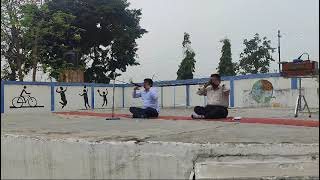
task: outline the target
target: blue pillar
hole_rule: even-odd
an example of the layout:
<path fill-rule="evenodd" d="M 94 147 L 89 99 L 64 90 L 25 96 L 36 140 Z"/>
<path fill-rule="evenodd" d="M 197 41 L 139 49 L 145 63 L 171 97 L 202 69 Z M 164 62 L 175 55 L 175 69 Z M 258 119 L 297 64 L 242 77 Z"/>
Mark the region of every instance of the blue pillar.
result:
<path fill-rule="evenodd" d="M 94 110 L 94 101 L 95 103 L 94 98 L 94 84 L 92 84 L 91 87 L 91 109 Z"/>
<path fill-rule="evenodd" d="M 175 92 L 176 94 L 175 87 L 174 85 L 173 88 L 173 104 L 175 109 L 176 101 L 175 103 L 176 99 L 176 97 L 175 99 L 176 95 Z"/>
<path fill-rule="evenodd" d="M 296 78 L 291 78 L 291 89 L 298 89 L 298 79 Z"/>
<path fill-rule="evenodd" d="M 186 106 L 189 107 L 190 105 L 190 85 L 186 85 Z"/>
<path fill-rule="evenodd" d="M 161 86 L 161 106 L 163 109 L 163 86 Z"/>
<path fill-rule="evenodd" d="M 4 113 L 4 81 L 1 81 L 1 113 Z"/>
<path fill-rule="evenodd" d="M 234 107 L 234 80 L 232 80 L 234 79 L 230 80 L 230 107 Z"/>
<path fill-rule="evenodd" d="M 51 85 L 51 110 L 52 112 L 55 111 L 55 95 L 54 92 L 55 94 L 54 86 L 55 88 L 54 83 L 51 83 L 50 87 Z"/>
<path fill-rule="evenodd" d="M 122 86 L 122 106 L 124 109 L 125 105 L 125 88 L 126 87 Z"/>

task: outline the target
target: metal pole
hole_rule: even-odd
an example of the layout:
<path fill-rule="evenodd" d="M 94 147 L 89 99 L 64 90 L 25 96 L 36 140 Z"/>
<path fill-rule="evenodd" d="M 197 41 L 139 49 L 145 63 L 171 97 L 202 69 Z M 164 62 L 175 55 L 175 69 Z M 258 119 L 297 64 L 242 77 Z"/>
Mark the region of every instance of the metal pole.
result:
<path fill-rule="evenodd" d="M 115 81 L 116 75 L 115 77 L 115 73 L 114 71 L 113 85 L 113 90 L 112 105 L 112 117 L 110 118 L 106 118 L 106 120 L 120 120 L 120 118 L 118 117 L 114 117 L 114 107 L 115 93 L 115 83 L 116 79 Z"/>
<path fill-rule="evenodd" d="M 113 98 L 112 111 L 112 119 L 114 116 L 114 100 L 115 86 L 115 73 L 114 71 L 114 75 L 113 86 Z"/>
<path fill-rule="evenodd" d="M 299 78 L 299 97 L 298 110 L 301 111 L 302 110 L 301 105 L 301 101 L 302 91 L 301 87 L 302 89 L 301 82 L 301 78 Z"/>
<path fill-rule="evenodd" d="M 281 63 L 280 49 L 280 41 L 281 35 L 280 34 L 280 30 L 278 30 L 278 58 L 279 62 L 278 67 L 279 65 L 278 69 L 279 67 L 279 74 L 280 72 L 280 67 L 281 69 L 280 61 Z"/>

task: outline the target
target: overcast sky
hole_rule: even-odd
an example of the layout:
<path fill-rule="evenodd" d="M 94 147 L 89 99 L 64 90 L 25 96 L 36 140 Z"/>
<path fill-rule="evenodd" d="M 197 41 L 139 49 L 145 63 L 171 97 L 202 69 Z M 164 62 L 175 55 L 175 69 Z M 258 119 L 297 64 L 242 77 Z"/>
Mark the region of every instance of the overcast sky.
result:
<path fill-rule="evenodd" d="M 142 9 L 142 13 L 141 26 L 150 31 L 138 40 L 139 49 L 138 51 L 140 66 L 129 67 L 127 71 L 120 79 L 127 80 L 132 77 L 135 81 L 140 81 L 146 77 L 151 77 L 155 74 L 154 80 L 169 80 L 176 79 L 176 72 L 182 59 L 182 47 L 183 33 L 186 32 L 190 33 L 192 46 L 196 54 L 196 61 L 195 78 L 207 76 L 212 73 L 215 72 L 221 55 L 220 51 L 222 45 L 219 41 L 225 37 L 231 40 L 231 48 L 233 61 L 238 61 L 240 52 L 243 50 L 243 40 L 246 38 L 252 38 L 256 32 L 261 36 L 265 36 L 272 41 L 273 47 L 277 47 L 277 30 L 280 29 L 282 34 L 281 43 L 281 59 L 284 61 L 290 61 L 304 52 L 308 52 L 311 59 L 319 61 L 319 0 L 130 0 L 132 8 Z M 273 63 L 272 68 L 272 72 L 277 68 L 277 64 Z M 273 57 L 278 60 L 277 51 Z"/>

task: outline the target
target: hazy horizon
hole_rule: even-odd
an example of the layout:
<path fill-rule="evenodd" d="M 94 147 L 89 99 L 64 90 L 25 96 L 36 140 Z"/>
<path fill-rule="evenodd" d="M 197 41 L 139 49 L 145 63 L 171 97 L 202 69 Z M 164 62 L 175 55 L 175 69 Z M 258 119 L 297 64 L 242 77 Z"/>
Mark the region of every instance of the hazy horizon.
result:
<path fill-rule="evenodd" d="M 280 30 L 282 35 L 281 42 L 281 61 L 290 61 L 304 52 L 308 52 L 311 59 L 319 61 L 319 1 L 315 0 L 308 0 L 304 1 L 296 0 L 271 0 L 267 1 L 259 0 L 248 0 L 244 1 L 234 0 L 203 0 L 199 1 L 193 0 L 130 0 L 131 4 L 130 8 L 135 8 L 142 9 L 142 13 L 141 26 L 150 31 L 141 38 L 137 40 L 139 47 L 138 53 L 140 65 L 131 67 L 119 78 L 124 80 L 132 78 L 137 81 L 141 81 L 145 77 L 151 77 L 155 74 L 155 80 L 171 80 L 176 79 L 176 72 L 182 59 L 182 47 L 183 33 L 188 31 L 192 43 L 191 45 L 196 54 L 196 66 L 194 78 L 205 77 L 216 71 L 221 53 L 220 53 L 222 45 L 219 41 L 225 37 L 231 39 L 231 46 L 233 62 L 238 62 L 240 52 L 244 49 L 243 40 L 252 38 L 256 32 L 262 37 L 266 36 L 272 42 L 272 46 L 277 48 L 277 31 Z M 276 61 L 271 64 L 271 73 L 278 69 L 278 53 L 277 51 L 272 55 Z"/>

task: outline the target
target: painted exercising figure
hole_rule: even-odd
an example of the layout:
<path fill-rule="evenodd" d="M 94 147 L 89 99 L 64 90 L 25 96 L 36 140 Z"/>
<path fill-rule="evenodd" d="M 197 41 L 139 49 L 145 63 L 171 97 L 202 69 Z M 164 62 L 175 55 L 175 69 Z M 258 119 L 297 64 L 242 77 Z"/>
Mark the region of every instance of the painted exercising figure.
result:
<path fill-rule="evenodd" d="M 84 93 L 80 94 L 79 95 L 84 97 L 84 101 L 86 109 L 87 109 L 87 105 L 90 109 L 90 106 L 88 100 L 88 96 L 87 92 L 86 87 L 84 87 L 83 92 Z"/>
<path fill-rule="evenodd" d="M 221 81 L 221 78 L 219 74 L 212 74 L 208 83 L 207 83 L 202 87 L 198 89 L 197 94 L 201 96 L 207 96 L 207 104 L 205 107 L 199 106 L 194 107 L 194 113 L 190 116 L 194 119 L 213 119 L 226 118 L 228 114 L 229 98 L 229 96 L 230 90 L 225 87 L 224 85 L 220 85 Z"/>
<path fill-rule="evenodd" d="M 97 91 L 102 98 L 103 96 L 103 101 L 102 108 L 105 104 L 106 107 L 108 102 L 107 99 L 108 92 L 107 88 L 105 93 L 104 90 L 101 95 L 99 88 Z"/>
<path fill-rule="evenodd" d="M 133 98 L 140 98 L 143 100 L 143 104 L 144 104 L 143 108 L 134 107 L 130 107 L 130 111 L 133 115 L 133 118 L 145 118 L 158 117 L 159 113 L 158 96 L 157 89 L 153 87 L 153 83 L 152 79 L 146 78 L 148 79 L 144 79 L 144 85 L 143 83 L 144 90 L 140 90 L 140 88 L 136 86 L 134 89 L 133 94 L 132 93 Z"/>
<path fill-rule="evenodd" d="M 61 98 L 61 101 L 63 102 L 59 102 L 62 106 L 62 110 L 67 104 L 67 102 L 65 93 L 67 89 L 67 86 L 64 90 L 63 87 L 60 87 L 60 91 L 59 92 L 57 88 L 56 91 L 56 92 L 60 94 Z"/>

